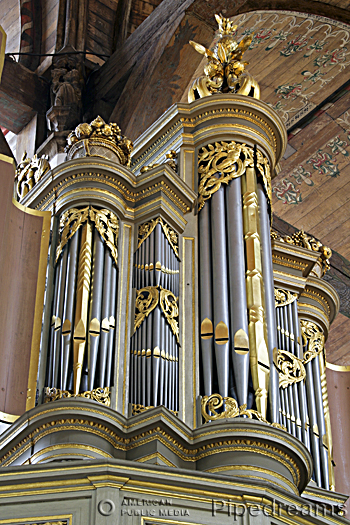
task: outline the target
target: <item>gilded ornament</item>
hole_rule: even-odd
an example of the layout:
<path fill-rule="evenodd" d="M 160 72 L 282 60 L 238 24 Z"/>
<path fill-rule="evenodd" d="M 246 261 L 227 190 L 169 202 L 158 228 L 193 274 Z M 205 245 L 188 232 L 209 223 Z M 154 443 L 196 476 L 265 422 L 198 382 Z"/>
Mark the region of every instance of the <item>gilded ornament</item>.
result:
<path fill-rule="evenodd" d="M 80 147 L 84 147 L 85 152 L 84 156 L 95 156 L 108 158 L 106 150 L 103 154 L 103 148 L 112 151 L 117 157 L 122 165 L 130 166 L 131 154 L 133 148 L 133 144 L 128 138 L 121 134 L 119 126 L 115 123 L 107 123 L 99 116 L 89 124 L 83 123 L 78 125 L 73 132 L 70 133 L 67 139 L 67 145 L 65 149 L 68 159 L 73 158 L 75 154 Z"/>
<path fill-rule="evenodd" d="M 153 231 L 158 224 L 160 224 L 164 233 L 176 256 L 178 257 L 178 234 L 166 223 L 165 223 L 161 217 L 152 220 L 148 222 L 144 223 L 139 226 L 138 233 L 138 244 L 137 249 L 139 249 L 142 244 L 149 236 Z"/>
<path fill-rule="evenodd" d="M 177 154 L 175 150 L 170 150 L 165 156 L 166 160 L 162 164 L 166 164 L 170 167 L 177 173 L 178 169 L 177 158 Z M 143 166 L 140 170 L 140 173 L 144 173 L 151 170 L 152 169 L 161 165 L 161 163 L 154 163 L 147 165 Z"/>
<path fill-rule="evenodd" d="M 179 313 L 178 302 L 177 298 L 171 291 L 161 288 L 160 293 L 160 305 L 163 312 L 170 326 L 173 333 L 176 337 L 177 342 L 179 343 L 179 325 L 177 320 Z"/>
<path fill-rule="evenodd" d="M 198 173 L 200 177 L 198 191 L 198 212 L 202 209 L 206 201 L 220 188 L 223 183 L 228 184 L 232 179 L 242 176 L 247 167 L 254 167 L 254 150 L 244 144 L 239 144 L 233 141 L 229 142 L 230 143 L 221 141 L 214 144 L 210 144 L 200 149 L 198 157 Z M 257 149 L 256 153 L 257 169 L 262 178 L 270 203 L 272 198 L 270 169 L 268 159 L 263 156 L 261 152 Z"/>
<path fill-rule="evenodd" d="M 296 232 L 291 236 L 288 235 L 284 236 L 273 230 L 271 230 L 271 239 L 275 240 L 289 244 L 302 247 L 315 252 L 319 252 L 320 256 L 318 262 L 320 263 L 322 272 L 322 277 L 330 268 L 330 264 L 329 260 L 332 256 L 332 252 L 330 248 L 324 245 L 313 237 L 308 235 L 302 230 Z"/>
<path fill-rule="evenodd" d="M 56 252 L 56 258 L 55 262 L 57 263 L 60 256 L 64 247 L 68 242 L 74 235 L 82 225 L 87 221 L 89 212 L 89 207 L 87 207 L 82 209 L 72 208 L 63 213 L 60 219 L 59 230 L 59 235 L 60 241 L 57 247 Z"/>
<path fill-rule="evenodd" d="M 308 363 L 318 355 L 322 353 L 324 346 L 325 339 L 324 335 L 317 326 L 317 325 L 309 321 L 301 320 L 301 329 L 303 341 L 303 345 L 306 349 L 304 353 L 304 359 L 303 361 L 304 365 Z"/>
<path fill-rule="evenodd" d="M 257 410 L 248 409 L 246 404 L 239 406 L 237 402 L 234 398 L 227 397 L 223 397 L 219 394 L 213 394 L 210 396 L 203 396 L 201 402 L 201 414 L 206 422 L 221 419 L 236 418 L 234 417 L 245 416 L 251 419 L 255 418 L 260 421 L 279 429 L 286 430 L 285 427 L 277 423 L 269 423 Z M 218 410 L 223 409 L 221 412 Z"/>
<path fill-rule="evenodd" d="M 44 391 L 45 395 L 45 403 L 61 399 L 71 398 L 72 397 L 82 397 L 94 400 L 98 402 L 107 406 L 110 406 L 110 387 L 101 388 L 97 388 L 93 390 L 80 393 L 75 395 L 70 392 L 66 390 L 62 390 L 55 388 L 46 387 Z"/>
<path fill-rule="evenodd" d="M 22 200 L 24 197 L 51 168 L 48 159 L 48 155 L 42 155 L 39 159 L 36 153 L 31 160 L 27 156 L 27 152 L 25 151 L 16 169 L 15 173 L 16 189 L 19 200 Z"/>
<path fill-rule="evenodd" d="M 297 297 L 297 294 L 292 293 L 287 290 L 277 289 L 275 287 L 274 291 L 275 299 L 275 307 L 280 307 L 285 306 L 292 303 Z"/>
<path fill-rule="evenodd" d="M 255 80 L 245 69 L 249 62 L 242 62 L 243 55 L 252 42 L 253 34 L 247 35 L 238 43 L 234 37 L 237 27 L 227 18 L 216 14 L 215 17 L 219 27 L 219 40 L 212 49 L 208 49 L 202 45 L 192 41 L 189 42 L 196 51 L 207 58 L 207 63 L 204 68 L 204 75 L 196 79 L 192 84 L 189 90 L 188 97 L 188 101 L 191 102 L 198 98 L 202 98 L 217 93 L 233 93 L 248 96 L 252 96 L 258 100 L 260 97 L 260 89 L 258 84 Z"/>
<path fill-rule="evenodd" d="M 155 287 L 149 286 L 138 290 L 135 302 L 135 306 L 136 314 L 135 312 L 134 332 L 141 325 L 143 321 L 154 309 L 157 305 L 159 301 L 159 290 Z"/>
<path fill-rule="evenodd" d="M 114 213 L 109 210 L 105 209 L 98 210 L 92 207 L 91 207 L 89 211 L 89 216 L 91 220 L 95 223 L 96 228 L 105 242 L 109 248 L 112 256 L 117 266 L 118 260 L 117 246 L 117 241 L 119 230 L 119 223 L 118 219 Z"/>
<path fill-rule="evenodd" d="M 285 350 L 281 350 L 279 349 L 277 353 L 276 360 L 276 365 L 279 371 L 279 386 L 284 389 L 288 386 L 302 381 L 306 378 L 306 372 L 304 366 L 303 361 L 297 357 L 292 353 Z"/>
<path fill-rule="evenodd" d="M 72 208 L 63 213 L 60 220 L 59 231 L 59 237 L 60 241 L 56 250 L 56 258 L 55 262 L 57 263 L 62 252 L 65 246 L 83 224 L 89 219 L 94 222 L 96 228 L 108 247 L 114 260 L 116 265 L 118 264 L 117 241 L 119 230 L 119 222 L 117 216 L 112 212 L 110 210 L 104 209 L 99 210 L 90 206 L 82 209 Z"/>

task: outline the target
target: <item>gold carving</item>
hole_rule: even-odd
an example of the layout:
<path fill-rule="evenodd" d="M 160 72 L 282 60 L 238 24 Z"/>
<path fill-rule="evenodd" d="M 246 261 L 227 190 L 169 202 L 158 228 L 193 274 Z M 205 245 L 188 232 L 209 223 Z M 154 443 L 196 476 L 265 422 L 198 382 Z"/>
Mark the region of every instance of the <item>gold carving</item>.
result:
<path fill-rule="evenodd" d="M 166 160 L 167 159 L 164 163 L 171 167 L 177 174 L 178 169 L 177 162 L 177 155 L 176 151 L 172 150 L 170 150 L 165 156 Z M 144 173 L 156 167 L 162 165 L 158 163 L 151 163 L 153 164 L 143 166 L 140 170 L 140 173 Z"/>
<path fill-rule="evenodd" d="M 199 195 L 198 200 L 198 212 L 202 209 L 206 201 L 220 188 L 223 183 L 227 184 L 233 179 L 241 176 L 245 171 L 246 167 L 254 167 L 254 150 L 244 144 L 239 144 L 233 141 L 228 143 L 221 141 L 214 144 L 209 144 L 205 147 L 201 148 L 198 158 L 198 173 L 200 177 L 198 191 Z M 270 203 L 272 198 L 271 185 L 270 168 L 267 158 L 263 156 L 261 152 L 257 149 L 257 168 L 262 178 Z"/>
<path fill-rule="evenodd" d="M 140 414 L 149 409 L 154 408 L 154 406 L 145 406 L 141 404 L 132 404 L 132 416 L 134 416 Z"/>
<path fill-rule="evenodd" d="M 264 304 L 264 287 L 262 271 L 261 248 L 259 229 L 258 197 L 257 193 L 256 176 L 254 168 L 248 167 L 246 171 L 245 181 L 245 190 L 243 196 L 243 219 L 247 266 L 246 274 L 247 303 L 249 315 L 249 323 L 248 327 L 250 350 L 250 363 L 257 410 L 266 418 L 267 409 L 267 401 L 270 367 L 266 336 L 267 338 Z"/>
<path fill-rule="evenodd" d="M 81 247 L 79 255 L 77 285 L 75 317 L 73 341 L 73 368 L 74 392 L 76 396 L 79 393 L 85 349 L 89 302 L 92 255 L 92 231 L 90 222 L 86 222 L 82 230 Z"/>
<path fill-rule="evenodd" d="M 152 220 L 148 222 L 144 223 L 139 226 L 138 233 L 138 244 L 137 249 L 139 249 L 142 243 L 146 240 L 156 227 L 159 222 L 167 239 L 172 248 L 178 258 L 178 234 L 166 223 L 165 223 L 161 217 L 157 218 Z"/>
<path fill-rule="evenodd" d="M 239 406 L 237 402 L 234 398 L 227 397 L 223 397 L 219 394 L 213 394 L 210 396 L 203 396 L 201 402 L 201 414 L 206 422 L 221 419 L 235 418 L 241 416 L 246 416 L 250 419 L 256 418 L 256 419 L 274 427 L 286 430 L 285 427 L 277 423 L 271 423 L 266 420 L 261 413 L 255 410 L 248 409 L 246 404 Z M 223 408 L 221 412 L 217 411 Z"/>
<path fill-rule="evenodd" d="M 81 226 L 88 218 L 89 211 L 89 207 L 87 207 L 82 209 L 72 208 L 63 213 L 60 220 L 59 231 L 60 242 L 56 250 L 56 259 L 56 264 L 61 254 L 64 247 L 70 239 L 71 239 Z"/>
<path fill-rule="evenodd" d="M 177 298 L 171 291 L 161 288 L 160 295 L 160 305 L 165 316 L 170 326 L 173 333 L 176 337 L 177 342 L 179 343 L 179 325 L 177 320 L 179 313 Z"/>
<path fill-rule="evenodd" d="M 136 332 L 137 328 L 141 325 L 143 321 L 154 309 L 157 305 L 159 301 L 159 293 L 157 287 L 149 286 L 138 290 L 135 302 L 135 306 L 136 314 L 135 312 L 134 332 Z"/>
<path fill-rule="evenodd" d="M 73 158 L 74 154 L 77 150 L 77 146 L 84 145 L 85 151 L 85 156 L 89 156 L 109 158 L 99 153 L 101 146 L 110 150 L 118 157 L 122 165 L 130 166 L 130 159 L 133 146 L 132 142 L 122 134 L 119 126 L 115 123 L 106 124 L 102 118 L 99 116 L 89 124 L 85 123 L 79 124 L 74 131 L 70 133 L 67 139 L 67 145 L 65 150 L 69 159 Z M 94 146 L 94 153 L 91 153 L 92 146 Z"/>
<path fill-rule="evenodd" d="M 304 354 L 304 359 L 303 361 L 304 365 L 308 363 L 318 355 L 322 353 L 324 346 L 325 338 L 323 333 L 319 329 L 316 324 L 309 321 L 301 320 L 301 328 L 304 347 L 308 346 Z"/>
<path fill-rule="evenodd" d="M 202 98 L 220 92 L 234 93 L 248 96 L 251 95 L 256 99 L 260 99 L 260 89 L 258 84 L 248 72 L 245 72 L 245 67 L 249 62 L 242 62 L 242 58 L 244 53 L 249 47 L 252 41 L 253 35 L 252 34 L 245 36 L 238 44 L 235 40 L 233 36 L 237 28 L 228 18 L 225 18 L 221 15 L 214 15 L 219 26 L 219 31 L 220 35 L 219 40 L 212 49 L 207 49 L 202 45 L 192 41 L 189 42 L 198 53 L 205 55 L 208 61 L 204 68 L 205 75 L 198 78 L 193 82 L 189 90 L 188 97 L 188 101 L 191 102 L 198 98 Z"/>
<path fill-rule="evenodd" d="M 16 189 L 19 200 L 23 199 L 24 197 L 33 187 L 51 168 L 46 154 L 39 158 L 35 153 L 32 159 L 27 158 L 27 153 L 25 150 L 15 172 Z"/>
<path fill-rule="evenodd" d="M 110 211 L 106 209 L 98 210 L 92 207 L 91 207 L 89 211 L 89 215 L 91 220 L 95 222 L 95 226 L 104 241 L 105 241 L 111 252 L 111 254 L 116 264 L 116 266 L 118 262 L 118 258 L 117 247 L 116 247 L 119 230 L 119 223 L 118 219 L 115 214 Z"/>
<path fill-rule="evenodd" d="M 287 386 L 300 382 L 306 378 L 306 372 L 304 366 L 303 361 L 290 352 L 283 350 L 278 349 L 276 360 L 276 365 L 279 370 L 279 387 L 285 389 Z"/>
<path fill-rule="evenodd" d="M 81 392 L 83 393 L 73 394 L 66 390 L 62 390 L 55 388 L 46 387 L 44 392 L 45 394 L 45 403 L 61 399 L 64 399 L 74 397 L 82 397 L 94 400 L 98 402 L 107 406 L 110 406 L 110 387 L 101 388 L 97 388 L 91 391 Z"/>
<path fill-rule="evenodd" d="M 332 256 L 332 252 L 330 248 L 324 245 L 319 241 L 312 237 L 308 235 L 302 230 L 296 232 L 291 236 L 282 236 L 277 232 L 271 229 L 271 239 L 275 240 L 289 244 L 302 247 L 315 252 L 319 252 L 320 256 L 318 261 L 321 267 L 322 277 L 330 268 L 330 264 L 329 260 Z"/>
<path fill-rule="evenodd" d="M 297 294 L 292 293 L 287 290 L 277 289 L 275 287 L 274 291 L 275 299 L 275 307 L 280 307 L 285 306 L 292 303 L 297 297 Z"/>
<path fill-rule="evenodd" d="M 109 210 L 105 209 L 99 210 L 90 206 L 82 209 L 72 208 L 64 212 L 60 220 L 59 235 L 60 241 L 56 251 L 56 264 L 62 252 L 64 247 L 67 243 L 84 223 L 89 219 L 94 222 L 96 228 L 107 245 L 116 264 L 118 263 L 117 241 L 119 230 L 119 222 L 117 216 Z"/>
<path fill-rule="evenodd" d="M 158 286 L 153 287 L 151 286 L 147 286 L 137 291 L 135 306 L 136 314 L 135 312 L 134 333 L 144 320 L 154 309 L 159 304 L 170 326 L 172 331 L 176 337 L 178 344 L 179 342 L 179 327 L 177 319 L 179 314 L 178 305 L 178 298 L 170 291 L 159 286 L 160 294 L 159 293 Z"/>
<path fill-rule="evenodd" d="M 142 413 L 149 409 L 156 408 L 153 406 L 146 406 L 139 404 L 132 404 L 132 416 L 134 416 Z M 172 412 L 176 415 L 178 415 L 178 413 L 177 411 L 169 410 Z"/>

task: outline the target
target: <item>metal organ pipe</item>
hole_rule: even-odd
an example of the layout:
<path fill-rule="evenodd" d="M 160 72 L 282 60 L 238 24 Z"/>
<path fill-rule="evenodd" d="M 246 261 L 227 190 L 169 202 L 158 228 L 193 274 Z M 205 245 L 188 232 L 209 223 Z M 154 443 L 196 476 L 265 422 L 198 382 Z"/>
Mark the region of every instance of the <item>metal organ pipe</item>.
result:
<path fill-rule="evenodd" d="M 135 330 L 131 342 L 130 399 L 133 412 L 162 404 L 171 410 L 178 411 L 178 386 L 176 382 L 176 372 L 178 365 L 176 358 L 176 349 L 178 345 L 178 310 L 176 293 L 178 289 L 179 272 L 175 269 L 178 264 L 178 256 L 176 252 L 177 236 L 161 218 L 157 218 L 139 226 L 139 243 L 135 255 L 135 259 L 139 272 L 135 274 L 134 285 L 136 289 L 135 316 Z"/>
<path fill-rule="evenodd" d="M 64 396 L 71 395 L 67 390 L 73 389 L 73 395 L 78 395 L 83 391 L 89 390 L 90 395 L 96 389 L 108 389 L 112 382 L 113 356 L 115 340 L 114 336 L 115 330 L 117 273 L 116 260 L 117 253 L 116 244 L 119 226 L 116 216 L 106 209 L 100 210 L 89 206 L 83 209 L 73 208 L 64 213 L 61 219 L 60 243 L 57 248 L 57 258 L 54 287 L 53 315 L 56 331 L 51 334 L 50 351 L 46 382 L 48 396 L 51 388 L 58 389 L 58 393 L 65 392 Z M 109 403 L 109 391 L 100 395 L 106 395 L 104 402 Z"/>
<path fill-rule="evenodd" d="M 70 355 L 70 351 L 73 341 L 73 325 L 74 303 L 74 293 L 76 284 L 77 264 L 79 237 L 79 232 L 77 232 L 69 242 L 68 248 L 69 252 L 68 269 L 67 267 L 68 277 L 66 281 L 65 300 L 62 330 L 62 354 L 61 377 L 61 383 L 60 387 L 63 391 L 67 389 L 68 371 Z"/>
<path fill-rule="evenodd" d="M 204 386 L 206 395 L 211 395 L 213 392 L 213 334 L 212 291 L 212 276 L 211 253 L 210 216 L 210 203 L 207 203 L 199 214 L 199 250 L 200 270 L 199 274 L 200 284 L 200 329 L 201 337 L 200 341 L 201 349 Z"/>
<path fill-rule="evenodd" d="M 212 257 L 213 265 L 212 269 L 213 287 L 214 332 L 214 342 L 216 363 L 219 389 L 219 393 L 224 397 L 228 395 L 229 377 L 229 313 L 228 286 L 227 263 L 226 233 L 224 189 L 222 186 L 212 197 L 211 202 L 211 225 L 212 247 Z"/>
<path fill-rule="evenodd" d="M 97 362 L 97 355 L 99 346 L 101 329 L 101 313 L 102 301 L 103 281 L 104 259 L 104 249 L 103 242 L 97 230 L 95 228 L 94 235 L 94 247 L 91 286 L 90 314 L 89 331 L 89 342 L 88 346 L 89 356 L 89 368 L 88 389 L 92 391 L 94 382 Z"/>
<path fill-rule="evenodd" d="M 228 262 L 230 286 L 230 343 L 233 366 L 233 371 L 238 401 L 239 405 L 247 404 L 249 373 L 249 350 L 248 329 L 247 306 L 245 274 L 245 260 L 243 226 L 241 181 L 240 177 L 232 180 L 226 189 L 226 216 L 228 247 Z"/>

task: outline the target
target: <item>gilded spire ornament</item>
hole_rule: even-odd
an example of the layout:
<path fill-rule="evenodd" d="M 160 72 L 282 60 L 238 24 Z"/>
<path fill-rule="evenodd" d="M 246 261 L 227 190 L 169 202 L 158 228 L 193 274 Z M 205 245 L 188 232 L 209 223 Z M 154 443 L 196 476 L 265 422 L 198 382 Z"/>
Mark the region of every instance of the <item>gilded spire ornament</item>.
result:
<path fill-rule="evenodd" d="M 205 48 L 204 46 L 193 41 L 189 42 L 198 53 L 205 55 L 208 61 L 204 68 L 205 75 L 198 78 L 193 82 L 189 90 L 188 97 L 188 101 L 191 102 L 198 98 L 202 98 L 217 93 L 231 93 L 249 96 L 260 99 L 260 89 L 258 84 L 250 74 L 244 69 L 249 62 L 243 62 L 242 59 L 244 53 L 249 47 L 252 41 L 253 34 L 247 35 L 238 43 L 234 37 L 237 27 L 227 18 L 216 14 L 215 17 L 219 27 L 220 36 L 218 42 L 210 49 Z"/>

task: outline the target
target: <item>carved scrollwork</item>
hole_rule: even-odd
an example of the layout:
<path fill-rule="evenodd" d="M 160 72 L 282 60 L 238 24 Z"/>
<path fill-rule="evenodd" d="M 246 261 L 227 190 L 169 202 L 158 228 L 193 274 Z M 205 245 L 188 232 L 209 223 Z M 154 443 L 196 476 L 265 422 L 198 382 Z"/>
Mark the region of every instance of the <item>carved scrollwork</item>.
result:
<path fill-rule="evenodd" d="M 278 349 L 276 360 L 276 365 L 279 370 L 279 386 L 284 389 L 291 385 L 299 382 L 305 379 L 306 373 L 304 366 L 303 361 L 290 352 L 283 350 Z"/>
<path fill-rule="evenodd" d="M 161 288 L 160 295 L 160 305 L 165 316 L 171 328 L 173 333 L 176 337 L 178 344 L 179 342 L 179 325 L 177 320 L 179 313 L 177 298 L 171 291 Z"/>
<path fill-rule="evenodd" d="M 63 213 L 60 220 L 59 231 L 60 242 L 56 250 L 56 264 L 62 252 L 64 247 L 68 242 L 74 235 L 82 225 L 87 221 L 89 212 L 89 207 L 87 207 L 82 209 L 72 208 Z"/>
<path fill-rule="evenodd" d="M 119 222 L 117 216 L 109 210 L 105 209 L 99 210 L 90 206 L 82 209 L 72 208 L 66 211 L 62 216 L 60 220 L 59 233 L 60 242 L 56 250 L 56 264 L 65 246 L 83 224 L 89 219 L 94 222 L 96 228 L 107 245 L 116 264 L 118 263 L 117 240 L 119 232 Z"/>
<path fill-rule="evenodd" d="M 119 230 L 119 223 L 118 219 L 115 214 L 110 211 L 106 209 L 97 210 L 91 206 L 89 213 L 90 218 L 95 224 L 96 228 L 105 242 L 109 248 L 112 256 L 117 265 L 118 259 L 117 246 L 117 241 Z"/>
<path fill-rule="evenodd" d="M 80 393 L 76 395 L 73 394 L 67 390 L 62 390 L 55 388 L 45 387 L 45 403 L 61 399 L 69 398 L 74 397 L 82 397 L 94 400 L 98 402 L 107 406 L 110 406 L 110 387 L 101 388 L 97 388 L 93 390 Z"/>
<path fill-rule="evenodd" d="M 289 244 L 302 247 L 312 251 L 320 253 L 319 261 L 322 268 L 322 276 L 330 269 L 330 263 L 329 261 L 332 255 L 332 252 L 330 248 L 324 245 L 313 237 L 306 234 L 303 230 L 297 231 L 291 236 L 288 235 L 284 236 L 273 230 L 271 230 L 271 239 L 275 240 Z"/>
<path fill-rule="evenodd" d="M 134 332 L 141 325 L 143 321 L 154 309 L 157 305 L 159 301 L 159 292 L 157 287 L 153 287 L 149 286 L 138 290 L 135 302 L 135 310 L 136 308 L 134 327 Z"/>
<path fill-rule="evenodd" d="M 244 144 L 239 144 L 233 141 L 228 143 L 221 141 L 214 144 L 209 144 L 201 149 L 198 156 L 198 173 L 200 178 L 198 190 L 199 195 L 198 200 L 198 212 L 202 209 L 206 201 L 220 188 L 222 184 L 227 184 L 233 179 L 241 176 L 245 172 L 246 166 L 254 167 L 254 150 Z M 257 168 L 263 180 L 266 191 L 270 202 L 272 197 L 270 169 L 268 160 L 257 149 Z"/>
<path fill-rule="evenodd" d="M 27 157 L 27 152 L 25 151 L 19 163 L 15 172 L 16 189 L 19 200 L 23 199 L 24 197 L 33 187 L 51 168 L 47 156 L 44 155 L 39 157 L 35 154 L 32 159 Z"/>
<path fill-rule="evenodd" d="M 157 224 L 161 224 L 162 229 L 168 241 L 177 257 L 178 257 L 178 234 L 166 223 L 165 223 L 161 217 L 157 217 L 157 218 L 145 223 L 141 224 L 138 231 L 138 243 L 137 250 L 142 244 L 149 236 L 153 231 L 157 225 Z"/>
<path fill-rule="evenodd" d="M 251 419 L 256 418 L 256 419 L 274 427 L 286 430 L 285 427 L 277 423 L 269 423 L 257 410 L 248 409 L 246 404 L 239 406 L 235 399 L 228 397 L 223 397 L 219 394 L 213 394 L 210 396 L 203 396 L 201 402 L 201 414 L 206 422 L 221 419 L 233 418 L 241 416 L 245 416 Z M 223 407 L 225 409 L 220 412 Z"/>
<path fill-rule="evenodd" d="M 297 297 L 297 294 L 294 294 L 286 290 L 280 289 L 276 289 L 275 287 L 274 291 L 275 299 L 275 305 L 276 307 L 280 307 L 285 306 L 292 303 Z"/>
<path fill-rule="evenodd" d="M 304 347 L 306 347 L 304 354 L 304 359 L 303 361 L 304 365 L 308 363 L 323 351 L 325 339 L 324 335 L 317 326 L 317 325 L 309 321 L 301 320 L 301 328 Z"/>

